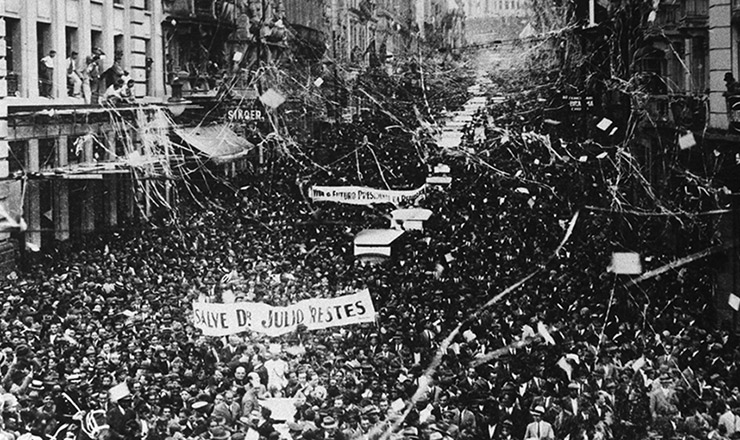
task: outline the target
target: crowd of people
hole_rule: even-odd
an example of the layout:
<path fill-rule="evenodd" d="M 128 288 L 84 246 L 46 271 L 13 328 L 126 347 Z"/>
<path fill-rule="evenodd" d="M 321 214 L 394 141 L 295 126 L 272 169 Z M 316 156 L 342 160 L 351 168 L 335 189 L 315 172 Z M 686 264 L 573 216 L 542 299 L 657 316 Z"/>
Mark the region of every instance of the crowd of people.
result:
<path fill-rule="evenodd" d="M 504 141 L 490 120 L 507 107 L 489 105 L 469 127 L 462 154 L 451 155 L 389 129 L 380 116 L 333 130 L 299 157 L 280 157 L 224 188 L 207 206 L 188 210 L 176 225 L 88 239 L 5 281 L 2 287 L 2 423 L 0 432 L 5 438 L 30 437 L 175 440 L 188 439 L 377 439 L 389 432 L 393 439 L 517 439 L 733 438 L 740 434 L 740 376 L 735 361 L 739 352 L 733 332 L 712 327 L 708 273 L 704 264 L 629 289 L 606 269 L 612 249 L 604 243 L 643 247 L 646 261 L 663 264 L 676 253 L 703 246 L 702 235 L 665 245 L 658 219 L 645 220 L 644 227 L 627 238 L 623 218 L 583 212 L 561 254 L 551 257 L 575 211 L 587 205 L 608 206 L 610 171 L 591 155 L 587 161 L 566 159 L 590 154 L 579 146 L 552 147 L 535 136 L 516 135 Z M 374 323 L 309 332 L 301 329 L 276 339 L 255 333 L 205 338 L 190 318 L 193 301 L 254 301 L 283 306 L 303 299 L 335 296 L 368 287 L 379 315 Z M 408 231 L 390 259 L 377 265 L 358 262 L 352 254 L 352 239 L 362 228 L 387 227 L 390 207 L 314 204 L 305 195 L 310 184 L 413 188 L 423 185 L 432 165 L 443 162 L 451 166 L 453 182 L 449 187 L 429 187 L 416 203 L 435 212 L 422 231 Z M 295 419 L 282 425 L 265 402 L 271 398 L 294 398 Z M 542 273 L 487 309 L 480 306 L 537 267 Z M 458 324 L 462 330 L 440 354 L 440 364 L 427 373 L 444 340 Z M 541 326 L 550 340 L 537 338 Z M 496 148 L 485 149 L 497 135 Z"/>

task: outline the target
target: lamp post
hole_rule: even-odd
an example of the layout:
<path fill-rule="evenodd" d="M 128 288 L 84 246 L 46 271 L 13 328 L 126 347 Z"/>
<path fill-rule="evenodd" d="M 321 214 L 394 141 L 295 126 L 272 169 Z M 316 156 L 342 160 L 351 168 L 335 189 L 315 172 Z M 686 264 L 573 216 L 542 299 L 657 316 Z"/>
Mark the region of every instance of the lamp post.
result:
<path fill-rule="evenodd" d="M 186 110 L 186 106 L 189 102 L 184 99 L 182 95 L 183 84 L 178 77 L 171 83 L 172 95 L 168 98 L 167 105 L 173 116 L 176 117 L 180 116 Z"/>

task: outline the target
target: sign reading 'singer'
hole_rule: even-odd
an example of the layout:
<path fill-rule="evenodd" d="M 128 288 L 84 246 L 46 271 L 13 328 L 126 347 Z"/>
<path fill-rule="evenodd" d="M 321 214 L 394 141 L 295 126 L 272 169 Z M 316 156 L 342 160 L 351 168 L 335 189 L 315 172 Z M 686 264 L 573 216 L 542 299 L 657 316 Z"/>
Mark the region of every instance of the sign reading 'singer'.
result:
<path fill-rule="evenodd" d="M 294 331 L 300 324 L 305 325 L 308 330 L 315 330 L 374 321 L 376 313 L 368 290 L 363 290 L 354 294 L 333 298 L 321 298 L 306 300 L 284 307 L 275 307 L 264 303 L 240 302 L 229 304 L 206 303 L 194 302 L 193 307 L 194 326 L 200 328 L 206 336 L 224 336 L 250 330 L 272 336 L 277 336 Z"/>

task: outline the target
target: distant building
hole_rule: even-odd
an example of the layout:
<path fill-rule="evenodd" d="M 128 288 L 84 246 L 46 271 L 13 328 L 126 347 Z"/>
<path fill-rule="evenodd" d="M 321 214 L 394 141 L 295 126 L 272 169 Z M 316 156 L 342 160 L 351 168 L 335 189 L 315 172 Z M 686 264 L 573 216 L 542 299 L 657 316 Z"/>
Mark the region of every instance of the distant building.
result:
<path fill-rule="evenodd" d="M 529 0 L 464 0 L 465 18 L 465 36 L 469 44 L 476 45 L 484 45 L 499 41 L 504 41 L 517 39 L 523 30 L 530 24 L 531 8 Z"/>

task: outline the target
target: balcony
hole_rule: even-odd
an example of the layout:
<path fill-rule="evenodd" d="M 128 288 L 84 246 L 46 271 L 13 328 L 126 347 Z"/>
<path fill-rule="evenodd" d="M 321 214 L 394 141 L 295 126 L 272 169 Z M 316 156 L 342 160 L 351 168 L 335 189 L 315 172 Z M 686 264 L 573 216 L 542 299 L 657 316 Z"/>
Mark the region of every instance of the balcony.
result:
<path fill-rule="evenodd" d="M 681 127 L 692 130 L 700 130 L 704 128 L 706 121 L 706 98 L 702 96 L 673 94 L 665 95 L 649 95 L 646 99 L 639 102 L 633 101 L 634 109 L 643 111 L 646 118 L 646 124 L 658 128 L 676 128 Z"/>
<path fill-rule="evenodd" d="M 676 35 L 680 25 L 681 7 L 679 4 L 661 4 L 654 21 L 650 22 L 646 21 L 643 27 L 646 33 L 646 38 Z"/>
<path fill-rule="evenodd" d="M 740 0 L 732 0 L 731 8 L 732 16 L 732 21 L 735 22 L 740 22 Z"/>
<path fill-rule="evenodd" d="M 194 17 L 212 19 L 216 19 L 215 10 L 215 0 L 164 0 L 164 13 L 174 17 Z"/>
<path fill-rule="evenodd" d="M 701 30 L 703 31 L 707 29 L 708 25 L 708 14 L 709 0 L 683 0 L 681 7 L 679 21 L 679 28 L 684 31 Z M 739 0 L 733 0 L 736 4 Z"/>

